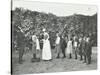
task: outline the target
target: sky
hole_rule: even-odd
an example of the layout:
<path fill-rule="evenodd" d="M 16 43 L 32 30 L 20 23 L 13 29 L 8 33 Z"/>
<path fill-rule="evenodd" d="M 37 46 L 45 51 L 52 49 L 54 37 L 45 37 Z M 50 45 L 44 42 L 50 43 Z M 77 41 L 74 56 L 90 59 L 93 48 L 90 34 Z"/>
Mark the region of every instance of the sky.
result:
<path fill-rule="evenodd" d="M 89 15 L 90 16 L 95 14 L 96 12 L 97 14 L 97 6 L 93 5 L 88 5 L 74 4 L 60 3 L 46 2 L 33 1 L 23 0 L 13 0 L 12 3 L 12 10 L 13 10 L 17 7 L 23 7 L 24 9 L 28 9 L 34 11 L 43 12 L 48 13 L 52 13 L 58 16 L 67 16 L 75 14 Z"/>

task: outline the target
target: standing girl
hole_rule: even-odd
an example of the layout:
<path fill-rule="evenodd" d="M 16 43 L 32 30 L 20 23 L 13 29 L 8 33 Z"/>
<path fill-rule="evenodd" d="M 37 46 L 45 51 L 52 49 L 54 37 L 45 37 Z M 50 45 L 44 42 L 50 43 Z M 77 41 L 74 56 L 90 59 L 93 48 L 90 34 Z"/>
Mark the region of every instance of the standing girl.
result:
<path fill-rule="evenodd" d="M 74 37 L 73 42 L 73 48 L 75 56 L 75 59 L 77 59 L 77 55 L 78 43 L 78 39 L 75 35 Z"/>
<path fill-rule="evenodd" d="M 67 54 L 69 55 L 69 59 L 72 58 L 72 39 L 70 37 L 67 44 L 66 53 Z"/>
<path fill-rule="evenodd" d="M 60 52 L 60 38 L 59 34 L 57 34 L 56 43 L 55 41 L 56 47 L 55 46 L 56 50 L 57 54 L 56 52 L 57 56 L 56 58 L 59 58 Z"/>

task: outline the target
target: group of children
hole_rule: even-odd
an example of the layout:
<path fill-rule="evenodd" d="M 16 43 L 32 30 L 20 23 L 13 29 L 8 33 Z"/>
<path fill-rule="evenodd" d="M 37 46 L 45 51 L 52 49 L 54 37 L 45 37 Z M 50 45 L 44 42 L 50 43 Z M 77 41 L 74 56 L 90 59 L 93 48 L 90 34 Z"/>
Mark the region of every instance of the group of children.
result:
<path fill-rule="evenodd" d="M 73 58 L 77 59 L 78 57 L 79 56 L 80 56 L 80 60 L 84 60 L 84 63 L 90 64 L 91 62 L 92 46 L 92 42 L 91 37 L 86 35 L 82 36 L 79 36 L 79 37 L 75 35 L 76 36 L 71 37 L 73 36 L 66 36 L 66 37 L 62 35 L 62 36 L 57 33 L 56 38 L 55 44 L 56 58 L 60 58 L 60 53 L 64 54 L 63 55 L 63 58 L 66 58 L 67 55 L 70 60 L 74 54 L 75 57 Z M 36 61 L 40 61 L 40 59 L 41 58 L 41 60 L 46 60 L 44 61 L 52 60 L 52 55 L 50 42 L 49 38 L 49 34 L 47 33 L 45 29 L 43 31 L 43 37 L 40 41 L 39 38 L 36 34 L 32 35 L 32 52 L 33 56 L 32 58 L 32 62 Z M 21 54 L 25 51 L 22 50 L 22 47 L 20 51 L 19 49 L 19 60 L 21 63 L 22 59 L 23 54 Z M 42 51 L 42 56 L 43 57 L 38 58 L 36 57 L 37 51 L 41 51 L 40 50 Z M 42 45 L 41 43 L 42 41 Z"/>
<path fill-rule="evenodd" d="M 58 54 L 57 58 L 59 58 L 59 55 L 62 50 L 63 56 L 64 59 L 68 54 L 70 60 L 71 59 L 73 54 L 74 56 L 74 58 L 77 59 L 79 55 L 80 59 L 80 60 L 84 60 L 84 63 L 89 64 L 91 63 L 91 59 L 92 49 L 92 45 L 93 41 L 92 41 L 90 36 L 89 35 L 79 36 L 79 37 L 75 35 L 72 37 L 73 36 L 68 36 L 66 37 L 60 36 L 57 34 L 56 44 L 57 56 Z"/>

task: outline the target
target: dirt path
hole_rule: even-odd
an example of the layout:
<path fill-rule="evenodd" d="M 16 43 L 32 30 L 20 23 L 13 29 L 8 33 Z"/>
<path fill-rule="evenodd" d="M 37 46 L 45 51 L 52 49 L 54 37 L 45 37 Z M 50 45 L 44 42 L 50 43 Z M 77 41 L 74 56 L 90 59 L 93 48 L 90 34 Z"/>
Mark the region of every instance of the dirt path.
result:
<path fill-rule="evenodd" d="M 92 55 L 92 62 L 90 65 L 86 65 L 86 64 L 82 62 L 84 61 L 79 61 L 79 57 L 76 61 L 74 58 L 74 55 L 72 59 L 68 59 L 68 57 L 64 58 L 65 59 L 59 58 L 61 59 L 55 59 L 55 55 L 53 53 L 53 57 L 54 57 L 52 61 L 46 61 L 46 62 L 41 60 L 40 62 L 35 62 L 33 63 L 29 60 L 31 60 L 32 56 L 31 52 L 24 55 L 23 60 L 24 58 L 24 63 L 22 64 L 18 64 L 18 54 L 17 53 L 13 55 L 13 73 L 18 75 L 19 74 L 24 74 L 39 73 L 43 73 L 47 72 L 45 73 L 49 72 L 47 73 L 54 72 L 60 72 L 73 71 L 88 70 L 93 70 L 97 69 L 97 53 L 94 51 Z"/>

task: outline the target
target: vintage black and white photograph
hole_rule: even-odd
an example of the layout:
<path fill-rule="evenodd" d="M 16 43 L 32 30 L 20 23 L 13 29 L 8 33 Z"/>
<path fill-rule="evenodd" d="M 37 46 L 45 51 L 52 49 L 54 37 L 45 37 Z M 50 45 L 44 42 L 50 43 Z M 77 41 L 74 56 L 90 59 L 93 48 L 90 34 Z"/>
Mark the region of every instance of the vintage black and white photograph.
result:
<path fill-rule="evenodd" d="M 97 60 L 98 56 L 97 43 L 97 32 L 98 34 L 97 27 L 97 18 L 98 14 L 96 5 L 76 4 L 60 3 L 32 1 L 24 0 L 12 0 L 11 3 L 11 35 L 11 62 L 11 72 L 13 75 L 24 74 L 28 74 L 47 73 L 61 72 L 82 71 L 93 70 L 97 70 Z"/>

